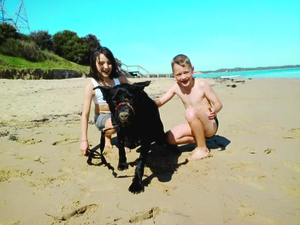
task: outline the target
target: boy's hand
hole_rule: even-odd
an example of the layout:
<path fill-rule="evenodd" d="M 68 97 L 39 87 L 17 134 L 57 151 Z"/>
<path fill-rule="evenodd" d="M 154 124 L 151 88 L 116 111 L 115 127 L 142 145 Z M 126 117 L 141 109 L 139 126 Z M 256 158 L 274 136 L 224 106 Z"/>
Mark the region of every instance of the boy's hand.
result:
<path fill-rule="evenodd" d="M 209 111 L 208 116 L 209 120 L 213 120 L 215 118 L 216 114 L 214 109 L 213 108 L 209 108 Z"/>

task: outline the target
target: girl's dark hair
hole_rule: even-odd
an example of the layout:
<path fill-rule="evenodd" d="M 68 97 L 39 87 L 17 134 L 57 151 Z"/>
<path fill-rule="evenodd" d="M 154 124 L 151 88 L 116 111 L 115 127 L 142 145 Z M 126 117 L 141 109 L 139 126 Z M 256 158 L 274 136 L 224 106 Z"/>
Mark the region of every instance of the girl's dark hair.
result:
<path fill-rule="evenodd" d="M 112 70 L 109 76 L 112 79 L 118 77 L 117 68 L 117 64 L 112 52 L 106 47 L 105 47 L 100 46 L 95 49 L 90 58 L 90 76 L 94 78 L 96 80 L 103 80 L 102 76 L 98 71 L 96 65 L 98 56 L 101 54 L 104 54 L 109 61 L 111 62 L 112 66 Z"/>

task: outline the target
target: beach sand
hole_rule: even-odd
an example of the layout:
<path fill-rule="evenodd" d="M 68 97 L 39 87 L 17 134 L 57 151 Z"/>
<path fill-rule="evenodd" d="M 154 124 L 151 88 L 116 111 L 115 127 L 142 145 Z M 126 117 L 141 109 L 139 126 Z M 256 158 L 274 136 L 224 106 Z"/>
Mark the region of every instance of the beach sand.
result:
<path fill-rule="evenodd" d="M 194 146 L 180 146 L 177 153 L 153 146 L 145 168 L 145 192 L 135 195 L 128 191 L 135 169 L 132 163 L 128 170 L 117 171 L 118 151 L 116 145 L 110 150 L 105 148 L 105 158 L 112 167 L 105 167 L 97 157 L 89 161 L 80 151 L 80 116 L 82 108 L 84 86 L 90 80 L 83 78 L 59 80 L 0 80 L 0 224 L 155 224 L 300 224 L 300 103 L 300 79 L 219 80 L 215 79 L 207 79 L 223 103 L 223 109 L 218 115 L 220 126 L 216 137 L 207 141 L 214 157 L 191 163 L 184 163 Z M 179 97 L 175 97 L 159 110 L 166 131 L 177 124 L 185 122 L 183 106 Z M 132 82 L 151 80 L 151 85 L 144 90 L 153 98 L 160 96 L 175 81 L 170 78 L 159 78 L 143 79 L 131 79 Z M 94 112 L 90 116 L 89 138 L 91 149 L 98 149 L 100 134 L 92 122 Z M 140 154 L 134 150 L 127 156 L 129 161 L 134 162 Z"/>

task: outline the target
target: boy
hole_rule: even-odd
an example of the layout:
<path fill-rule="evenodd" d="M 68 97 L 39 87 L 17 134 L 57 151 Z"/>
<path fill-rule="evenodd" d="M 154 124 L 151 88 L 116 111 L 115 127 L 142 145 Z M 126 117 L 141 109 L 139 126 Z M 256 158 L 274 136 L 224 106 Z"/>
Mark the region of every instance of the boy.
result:
<path fill-rule="evenodd" d="M 216 133 L 218 128 L 218 121 L 216 115 L 222 108 L 222 104 L 209 84 L 205 81 L 200 79 L 196 79 L 192 77 L 194 69 L 188 57 L 181 54 L 173 58 L 172 65 L 173 74 L 177 82 L 171 86 L 163 96 L 155 100 L 158 107 L 162 106 L 172 98 L 176 94 L 180 97 L 185 107 L 185 116 L 188 123 L 176 126 L 166 133 L 167 143 L 174 145 L 192 143 L 196 142 L 197 146 L 194 150 L 193 154 L 186 160 L 191 161 L 199 160 L 208 157 L 211 151 L 207 148 L 205 138 L 213 137 Z"/>

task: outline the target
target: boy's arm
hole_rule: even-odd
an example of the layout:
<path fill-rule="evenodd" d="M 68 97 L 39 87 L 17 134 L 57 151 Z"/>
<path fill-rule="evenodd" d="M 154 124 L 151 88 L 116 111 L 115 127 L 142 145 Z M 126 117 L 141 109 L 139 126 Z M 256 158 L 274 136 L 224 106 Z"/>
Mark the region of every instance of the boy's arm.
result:
<path fill-rule="evenodd" d="M 154 100 L 157 106 L 160 107 L 170 100 L 175 94 L 175 88 L 176 88 L 175 84 L 171 86 L 167 91 L 168 92 L 164 92 L 166 93 L 161 96 L 161 97 Z"/>
<path fill-rule="evenodd" d="M 213 104 L 213 108 L 215 113 L 218 113 L 222 108 L 223 107 L 221 102 L 214 91 L 211 87 L 207 82 L 203 81 L 203 83 L 205 95 L 209 101 Z"/>

